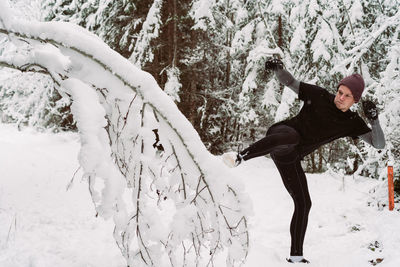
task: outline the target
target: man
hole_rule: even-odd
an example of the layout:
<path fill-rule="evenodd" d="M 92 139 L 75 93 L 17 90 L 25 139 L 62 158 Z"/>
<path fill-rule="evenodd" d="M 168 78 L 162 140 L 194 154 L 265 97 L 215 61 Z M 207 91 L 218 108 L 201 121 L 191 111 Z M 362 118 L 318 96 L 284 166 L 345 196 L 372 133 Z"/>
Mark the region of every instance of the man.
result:
<path fill-rule="evenodd" d="M 371 125 L 372 129 L 368 128 L 366 124 L 356 112 L 350 111 L 350 107 L 355 103 L 359 102 L 364 88 L 363 78 L 358 74 L 354 74 L 343 79 L 339 83 L 336 95 L 331 94 L 327 90 L 317 86 L 297 81 L 290 73 L 283 69 L 283 63 L 277 59 L 273 59 L 266 62 L 266 69 L 274 71 L 276 76 L 281 83 L 293 90 L 304 103 L 298 115 L 290 119 L 275 124 L 269 128 L 265 137 L 237 154 L 236 158 L 231 158 L 231 164 L 236 167 L 243 161 L 256 157 L 270 154 L 282 178 L 284 185 L 293 199 L 295 207 L 290 227 L 291 241 L 290 257 L 287 261 L 293 263 L 309 263 L 303 256 L 303 245 L 311 203 L 305 174 L 300 163 L 303 157 L 322 145 L 342 137 L 360 138 L 378 149 L 382 149 L 385 145 L 384 135 L 379 123 L 377 107 L 370 101 L 363 102 L 364 112 Z M 229 161 L 229 157 L 224 156 L 224 161 Z"/>

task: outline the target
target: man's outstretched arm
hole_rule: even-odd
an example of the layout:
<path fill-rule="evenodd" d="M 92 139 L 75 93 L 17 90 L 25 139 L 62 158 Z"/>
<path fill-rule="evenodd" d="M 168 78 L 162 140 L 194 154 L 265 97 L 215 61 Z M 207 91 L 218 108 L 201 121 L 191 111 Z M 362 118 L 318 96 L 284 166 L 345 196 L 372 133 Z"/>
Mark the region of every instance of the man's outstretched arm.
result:
<path fill-rule="evenodd" d="M 375 120 L 371 122 L 371 126 L 372 130 L 369 132 L 360 136 L 359 137 L 364 141 L 376 148 L 379 149 L 383 149 L 385 146 L 385 141 L 384 134 L 380 125 L 378 119 Z"/>
<path fill-rule="evenodd" d="M 292 90 L 297 94 L 299 93 L 300 82 L 293 77 L 289 72 L 284 69 L 277 69 L 276 71 L 275 69 L 275 74 L 280 83 L 288 87 Z"/>
<path fill-rule="evenodd" d="M 281 60 L 277 59 L 272 59 L 265 62 L 265 69 L 268 70 L 272 70 L 274 71 L 276 76 L 280 83 L 288 87 L 296 93 L 298 94 L 299 92 L 300 82 L 293 77 L 288 71 L 284 69 L 284 66 Z"/>
<path fill-rule="evenodd" d="M 378 149 L 383 149 L 385 146 L 385 141 L 384 134 L 380 125 L 378 117 L 378 110 L 373 102 L 369 101 L 363 101 L 362 104 L 364 113 L 368 120 L 370 121 L 372 130 L 369 132 L 360 136 L 360 138 L 374 147 Z"/>

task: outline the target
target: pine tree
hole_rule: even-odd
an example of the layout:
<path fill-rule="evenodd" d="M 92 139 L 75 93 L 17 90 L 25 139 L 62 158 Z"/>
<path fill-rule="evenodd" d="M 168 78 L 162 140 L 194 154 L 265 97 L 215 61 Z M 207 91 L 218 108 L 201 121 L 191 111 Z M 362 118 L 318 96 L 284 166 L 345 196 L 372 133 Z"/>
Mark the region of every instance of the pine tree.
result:
<path fill-rule="evenodd" d="M 0 64 L 0 121 L 4 123 L 11 123 L 15 124 L 20 128 L 27 127 L 32 127 L 40 131 L 49 130 L 55 131 L 76 129 L 69 110 L 71 103 L 61 96 L 59 92 L 55 90 L 53 81 L 48 77 L 40 73 L 35 73 L 31 71 L 27 71 L 23 73 L 10 70 L 7 65 Z M 40 8 L 41 4 L 39 0 L 33 0 L 31 1 L 17 1 L 9 3 L 18 11 L 14 15 L 19 18 L 33 21 L 37 21 L 41 19 L 41 15 Z M 2 35 L 0 38 L 0 57 L 2 58 L 19 49 L 22 51 L 27 48 L 25 44 L 21 43 L 16 46 L 9 42 L 11 37 Z"/>
<path fill-rule="evenodd" d="M 317 84 L 335 94 L 337 83 L 345 76 L 357 71 L 363 75 L 367 85 L 364 96 L 377 102 L 380 109 L 385 106 L 382 88 L 392 80 L 386 74 L 389 65 L 388 54 L 394 55 L 398 35 L 398 5 L 395 0 L 379 1 L 344 0 L 336 1 L 318 0 L 258 1 L 227 0 L 221 1 L 197 0 L 110 1 L 106 0 L 78 1 L 66 0 L 47 0 L 49 18 L 74 22 L 95 32 L 113 48 L 139 66 L 153 75 L 162 88 L 167 91 L 200 134 L 202 139 L 213 153 L 219 153 L 243 143 L 251 142 L 260 137 L 271 124 L 297 114 L 301 104 L 292 91 L 279 85 L 273 74 L 264 71 L 264 61 L 271 56 L 280 57 L 289 71 L 301 81 Z M 331 145 L 323 147 L 306 159 L 308 170 L 323 171 L 330 162 L 347 168 L 350 173 L 367 166 L 363 163 L 371 150 L 361 142 L 349 145 L 348 140 L 339 140 Z M 353 109 L 362 112 L 358 104 Z"/>
<path fill-rule="evenodd" d="M 95 33 L 111 47 L 125 57 L 129 57 L 133 48 L 134 43 L 141 28 L 153 1 L 149 0 L 131 0 L 121 1 L 99 0 L 47 0 L 43 2 L 44 16 L 45 20 L 67 21 L 72 22 L 86 28 Z"/>

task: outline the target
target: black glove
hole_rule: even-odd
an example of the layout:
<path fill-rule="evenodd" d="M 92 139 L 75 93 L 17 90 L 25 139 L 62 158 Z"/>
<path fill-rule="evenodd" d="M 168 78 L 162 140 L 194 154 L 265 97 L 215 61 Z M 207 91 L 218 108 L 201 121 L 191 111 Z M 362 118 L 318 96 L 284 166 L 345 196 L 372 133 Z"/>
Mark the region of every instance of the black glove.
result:
<path fill-rule="evenodd" d="M 372 101 L 367 100 L 362 102 L 362 105 L 364 113 L 368 120 L 372 121 L 377 119 L 378 117 L 378 110 L 376 106 Z"/>
<path fill-rule="evenodd" d="M 274 70 L 283 69 L 284 66 L 282 61 L 280 59 L 274 58 L 273 59 L 267 60 L 265 63 L 265 70 Z"/>

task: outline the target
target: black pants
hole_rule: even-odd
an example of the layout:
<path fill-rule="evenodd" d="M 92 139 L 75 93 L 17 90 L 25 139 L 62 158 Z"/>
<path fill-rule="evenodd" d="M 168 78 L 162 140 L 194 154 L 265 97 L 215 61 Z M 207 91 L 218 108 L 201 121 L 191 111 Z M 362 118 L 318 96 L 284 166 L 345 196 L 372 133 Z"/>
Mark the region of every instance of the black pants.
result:
<path fill-rule="evenodd" d="M 296 148 L 300 140 L 300 137 L 296 130 L 286 125 L 273 125 L 268 131 L 266 137 L 258 141 L 240 153 L 245 161 L 246 160 L 271 153 L 270 154 L 282 178 L 285 187 L 291 196 L 294 202 L 294 212 L 292 218 L 290 227 L 291 239 L 291 256 L 303 256 L 303 244 L 308 221 L 308 216 L 311 206 L 311 201 L 308 189 L 306 177 L 300 163 L 300 158 Z"/>

